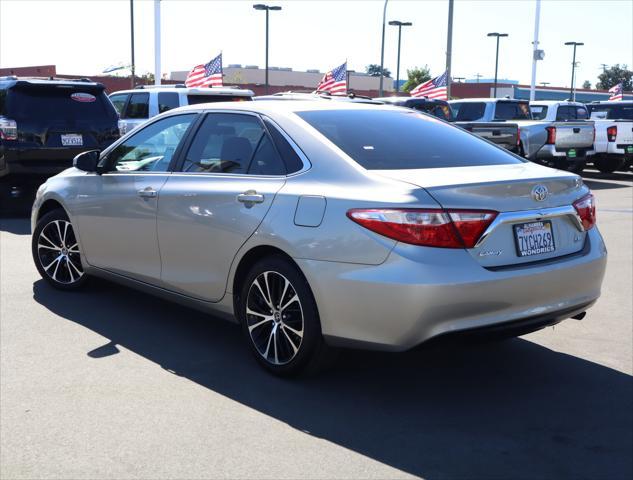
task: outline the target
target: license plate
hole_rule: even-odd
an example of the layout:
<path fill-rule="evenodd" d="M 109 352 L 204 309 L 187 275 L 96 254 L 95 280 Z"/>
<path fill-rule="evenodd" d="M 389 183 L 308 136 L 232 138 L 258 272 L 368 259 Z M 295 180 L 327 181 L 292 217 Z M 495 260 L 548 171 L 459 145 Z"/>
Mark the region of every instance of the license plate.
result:
<path fill-rule="evenodd" d="M 62 134 L 61 136 L 61 140 L 62 146 L 83 146 L 83 138 L 81 134 Z"/>
<path fill-rule="evenodd" d="M 578 155 L 577 154 L 575 149 L 570 149 L 567 154 L 568 157 L 570 158 L 574 158 Z"/>
<path fill-rule="evenodd" d="M 555 246 L 551 222 L 549 221 L 539 221 L 527 223 L 519 224 L 513 226 L 517 253 L 518 257 L 524 257 L 543 254 L 550 253 L 555 251 Z"/>
<path fill-rule="evenodd" d="M 631 146 L 627 146 L 626 151 L 628 153 L 633 153 L 633 145 Z"/>

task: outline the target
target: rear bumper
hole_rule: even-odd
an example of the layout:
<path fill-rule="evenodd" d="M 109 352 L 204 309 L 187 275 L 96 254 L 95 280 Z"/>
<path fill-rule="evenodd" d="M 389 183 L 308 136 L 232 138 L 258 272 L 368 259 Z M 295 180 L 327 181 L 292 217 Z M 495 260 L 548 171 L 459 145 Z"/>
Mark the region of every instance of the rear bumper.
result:
<path fill-rule="evenodd" d="M 587 235 L 588 247 L 578 254 L 552 261 L 499 270 L 486 269 L 476 262 L 467 251 L 406 246 L 399 244 L 383 264 L 376 266 L 347 264 L 296 259 L 305 274 L 316 297 L 324 336 L 330 344 L 396 351 L 406 350 L 432 338 L 448 333 L 497 326 L 536 318 L 554 323 L 582 311 L 599 297 L 606 264 L 606 249 L 598 231 L 595 227 Z"/>
<path fill-rule="evenodd" d="M 581 161 L 585 161 L 586 157 L 592 149 L 592 146 L 586 147 L 573 148 L 563 149 L 557 149 L 555 145 L 543 145 L 536 155 L 536 159 L 563 158 L 565 157 L 571 162 L 578 160 Z M 569 157 L 568 154 L 570 150 L 575 150 L 577 156 L 573 157 Z"/>

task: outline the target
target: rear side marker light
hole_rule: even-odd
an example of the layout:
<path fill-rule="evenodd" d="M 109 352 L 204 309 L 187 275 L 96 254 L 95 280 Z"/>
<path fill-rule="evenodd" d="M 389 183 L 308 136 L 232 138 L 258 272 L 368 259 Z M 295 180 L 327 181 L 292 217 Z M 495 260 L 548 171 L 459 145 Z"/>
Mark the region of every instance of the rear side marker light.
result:
<path fill-rule="evenodd" d="M 9 119 L 5 117 L 0 116 L 0 139 L 5 140 L 17 140 L 18 137 L 17 132 L 17 124 L 15 120 Z"/>
<path fill-rule="evenodd" d="M 352 209 L 347 212 L 347 216 L 353 221 L 374 232 L 401 242 L 415 245 L 445 248 L 473 248 L 485 230 L 497 215 L 497 212 L 480 210 L 405 209 Z"/>
<path fill-rule="evenodd" d="M 547 144 L 551 144 L 552 145 L 556 143 L 556 127 L 546 127 L 547 135 Z"/>
<path fill-rule="evenodd" d="M 617 133 L 617 126 L 612 126 L 607 128 L 607 136 L 608 142 L 614 142 L 616 141 Z"/>
<path fill-rule="evenodd" d="M 573 203 L 574 208 L 577 212 L 582 224 L 584 231 L 590 230 L 596 223 L 596 217 L 595 200 L 594 196 L 590 193 Z"/>

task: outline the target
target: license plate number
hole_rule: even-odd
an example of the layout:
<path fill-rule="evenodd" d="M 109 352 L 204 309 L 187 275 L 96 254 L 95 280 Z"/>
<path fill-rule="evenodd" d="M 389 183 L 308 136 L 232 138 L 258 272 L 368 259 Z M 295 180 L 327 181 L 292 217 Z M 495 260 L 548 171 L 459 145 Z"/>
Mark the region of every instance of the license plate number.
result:
<path fill-rule="evenodd" d="M 567 156 L 571 158 L 575 158 L 577 155 L 577 153 L 575 149 L 570 149 L 567 154 Z"/>
<path fill-rule="evenodd" d="M 513 225 L 517 254 L 520 257 L 525 257 L 535 255 L 550 253 L 555 251 L 555 244 L 553 235 L 552 226 L 550 221 L 539 221 L 528 223 Z"/>
<path fill-rule="evenodd" d="M 81 134 L 64 134 L 62 135 L 61 136 L 61 140 L 62 146 L 83 146 L 83 138 Z"/>

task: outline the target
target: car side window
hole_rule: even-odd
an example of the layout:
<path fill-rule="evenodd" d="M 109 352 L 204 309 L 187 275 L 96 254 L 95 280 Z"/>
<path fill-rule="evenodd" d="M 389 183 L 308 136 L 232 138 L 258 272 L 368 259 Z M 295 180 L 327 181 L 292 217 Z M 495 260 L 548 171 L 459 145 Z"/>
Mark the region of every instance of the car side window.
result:
<path fill-rule="evenodd" d="M 111 171 L 124 172 L 148 171 L 157 172 L 163 172 L 168 171 L 171 160 L 178 146 L 182 140 L 187 130 L 195 118 L 197 114 L 182 114 L 168 117 L 141 128 L 129 138 L 117 146 L 107 156 L 106 161 Z"/>
<path fill-rule="evenodd" d="M 205 118 L 196 134 L 186 155 L 182 168 L 182 172 L 203 173 L 249 174 L 258 175 L 285 175 L 285 167 L 259 118 L 252 115 L 227 113 L 209 113 Z"/>
<path fill-rule="evenodd" d="M 169 110 L 179 107 L 179 94 L 176 92 L 159 92 L 157 97 L 158 103 L 158 108 L 159 114 Z"/>
<path fill-rule="evenodd" d="M 302 170 L 304 166 L 302 160 L 294 149 L 278 129 L 271 121 L 264 117 L 264 122 L 268 131 L 269 132 L 276 147 L 283 160 L 288 174 L 291 174 Z"/>
<path fill-rule="evenodd" d="M 131 94 L 129 101 L 127 105 L 125 113 L 124 118 L 135 119 L 147 119 L 149 115 L 149 93 L 145 92 L 143 93 L 137 93 Z"/>
<path fill-rule="evenodd" d="M 123 109 L 127 100 L 129 96 L 129 94 L 116 94 L 109 97 L 118 114 L 122 116 Z"/>

